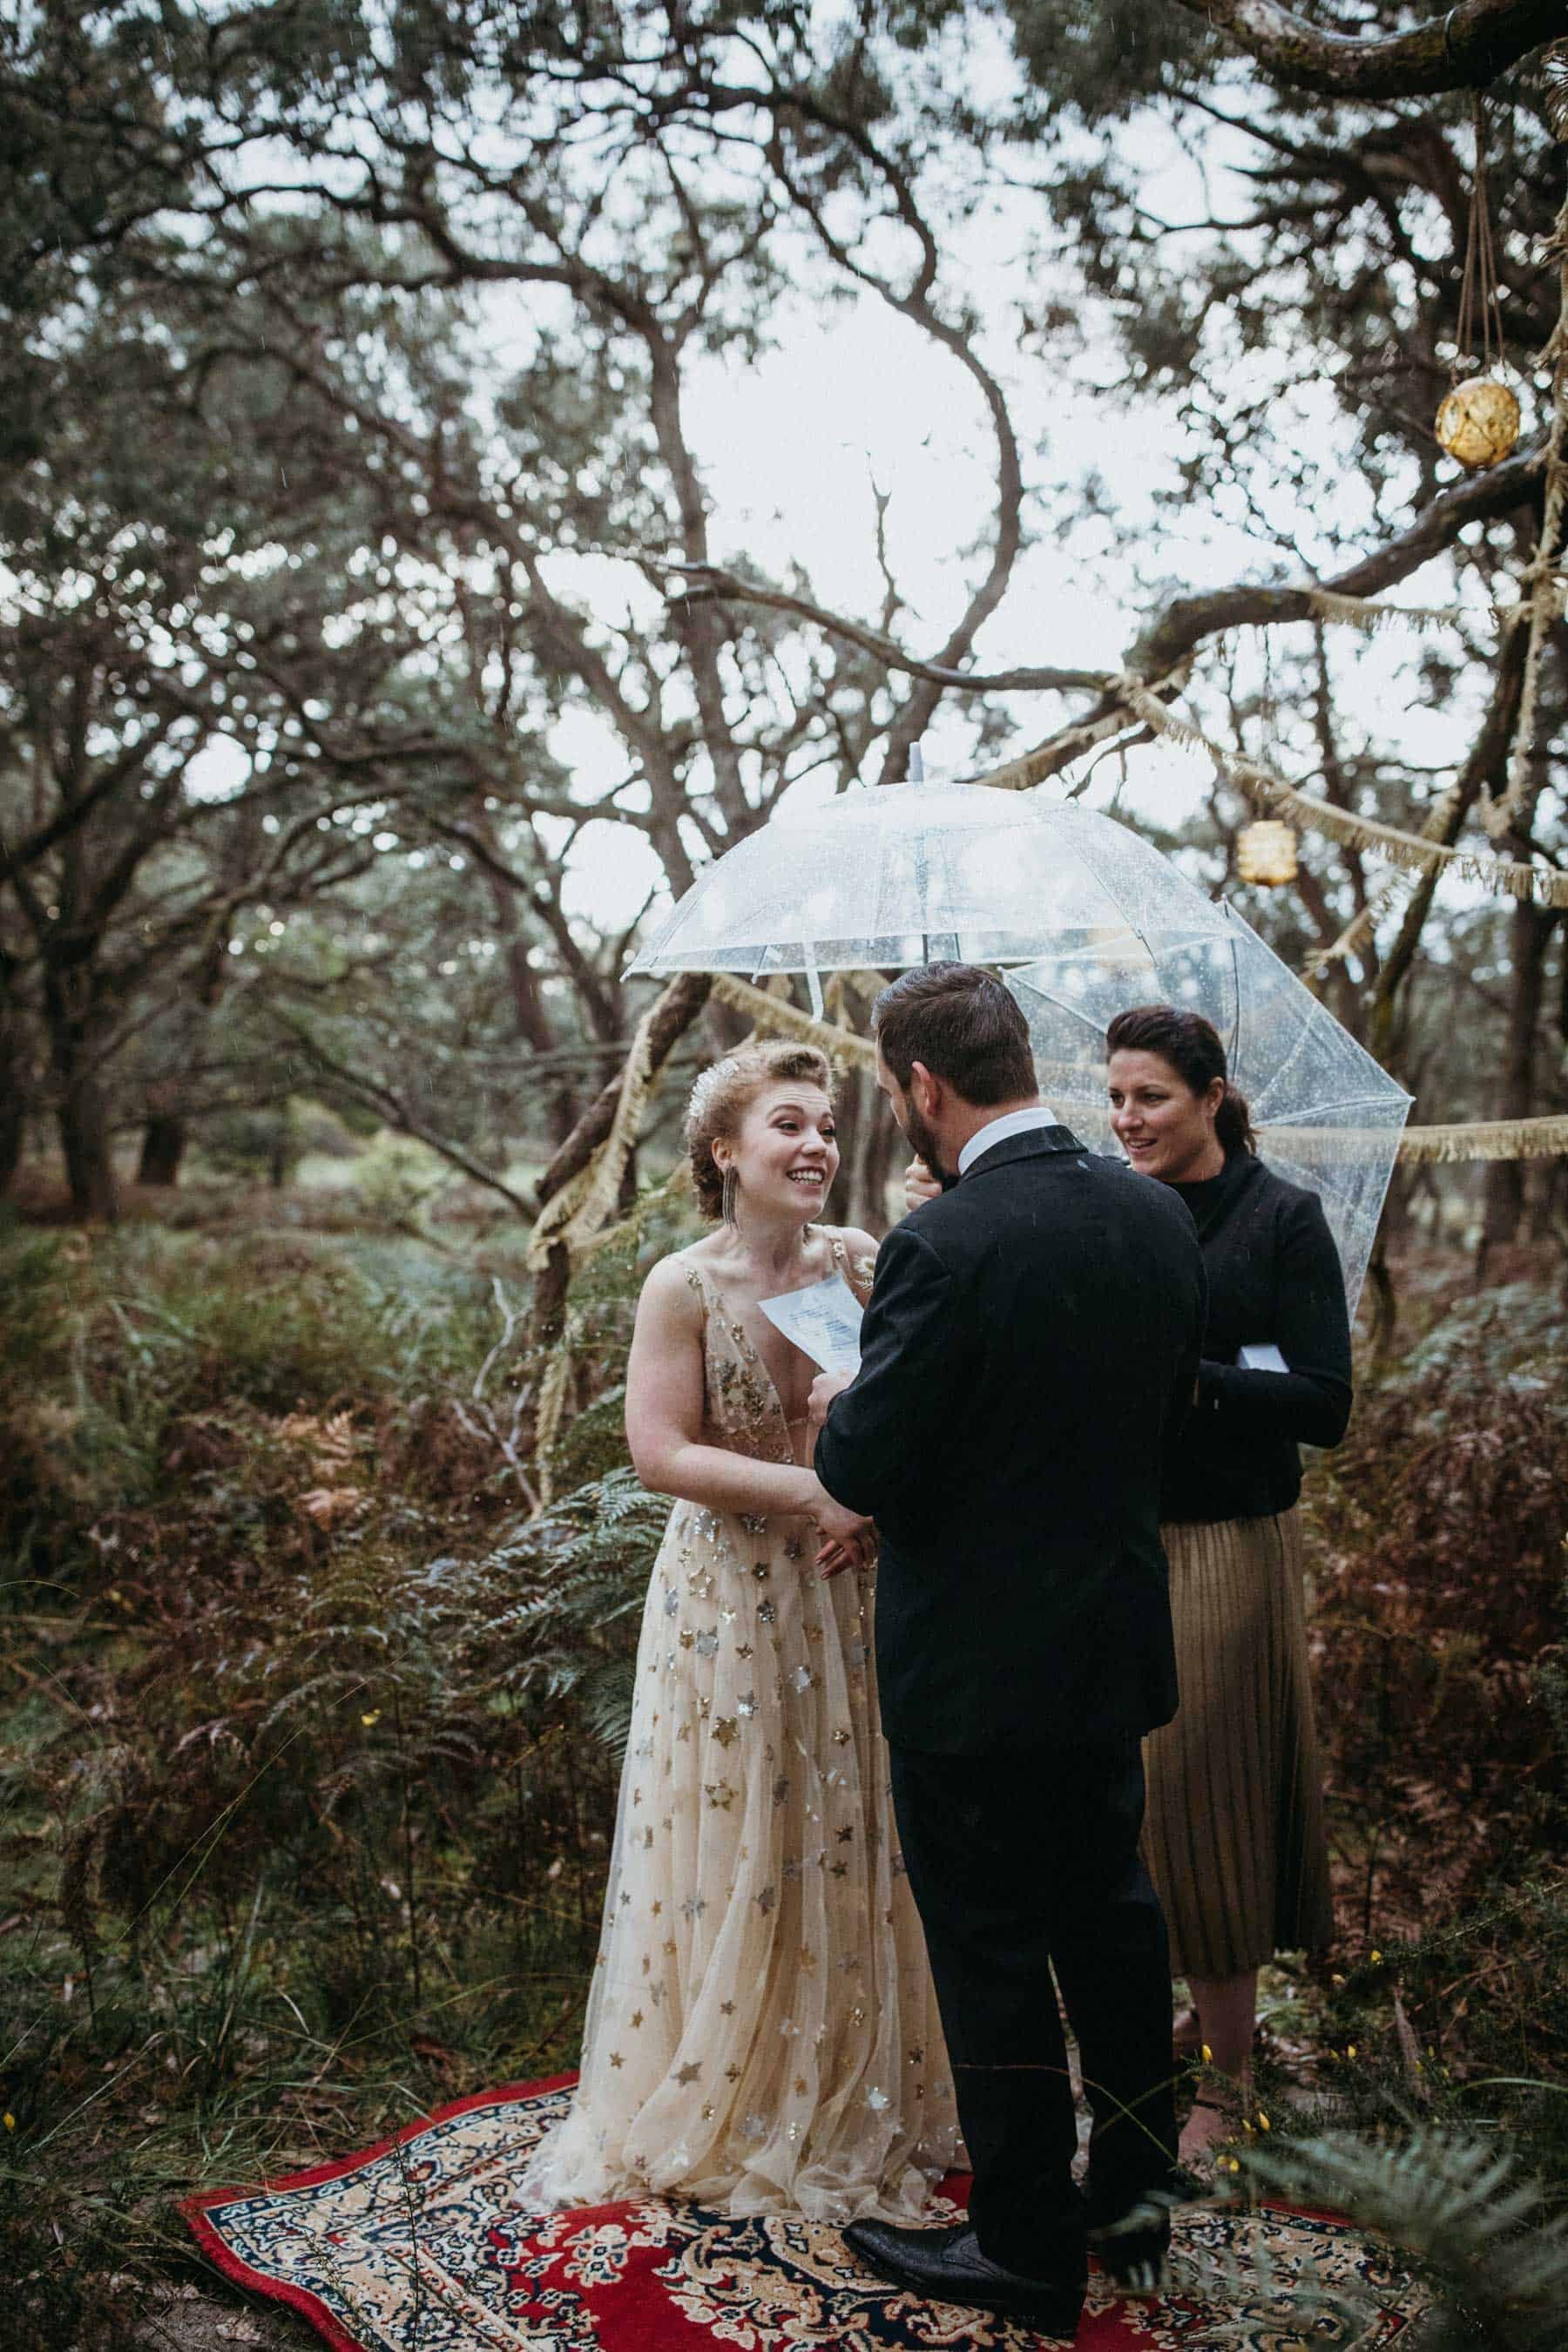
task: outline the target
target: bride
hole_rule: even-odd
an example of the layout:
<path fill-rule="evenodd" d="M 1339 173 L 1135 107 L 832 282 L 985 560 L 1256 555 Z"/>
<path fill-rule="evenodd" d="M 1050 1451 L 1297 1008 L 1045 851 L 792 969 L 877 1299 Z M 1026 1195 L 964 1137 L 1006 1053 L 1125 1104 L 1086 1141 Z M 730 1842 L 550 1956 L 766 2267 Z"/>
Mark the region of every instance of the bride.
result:
<path fill-rule="evenodd" d="M 827 1061 L 815 1049 L 776 1043 L 747 1045 L 705 1071 L 692 1092 L 684 1129 L 699 1201 L 716 1230 L 654 1266 L 642 1291 L 628 1370 L 626 1423 L 635 1465 L 647 1486 L 678 1497 L 651 1578 L 638 1651 L 633 1715 L 577 2095 L 570 2115 L 531 2159 L 524 2191 L 549 2204 L 583 2206 L 657 2190 L 741 2214 L 793 2209 L 820 2220 L 919 2217 L 931 2184 L 960 2158 L 952 2091 L 921 1932 L 897 1848 L 872 1669 L 873 1530 L 828 1497 L 807 1464 L 807 1396 L 816 1368 L 761 1314 L 758 1300 L 842 1275 L 864 1303 L 876 1250 L 867 1234 L 815 1223 L 838 1166 Z"/>

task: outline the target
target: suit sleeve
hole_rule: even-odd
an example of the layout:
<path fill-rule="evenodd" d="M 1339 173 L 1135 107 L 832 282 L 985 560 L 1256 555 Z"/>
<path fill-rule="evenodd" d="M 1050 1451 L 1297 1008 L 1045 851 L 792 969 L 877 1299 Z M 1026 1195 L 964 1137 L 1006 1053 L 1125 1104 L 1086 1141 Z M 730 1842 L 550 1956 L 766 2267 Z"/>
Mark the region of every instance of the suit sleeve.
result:
<path fill-rule="evenodd" d="M 1320 1203 L 1311 1198 L 1294 1205 L 1280 1232 L 1278 1274 L 1278 1330 L 1257 1337 L 1273 1339 L 1289 1369 L 1285 1374 L 1205 1360 L 1199 1380 L 1200 1411 L 1216 1415 L 1239 1434 L 1276 1435 L 1323 1448 L 1335 1446 L 1346 1432 L 1352 1398 L 1351 1338 L 1342 1276 L 1338 1255 Z"/>
<path fill-rule="evenodd" d="M 895 1229 L 882 1244 L 861 1334 L 862 1360 L 857 1380 L 834 1401 L 816 1448 L 815 1470 L 830 1495 L 846 1507 L 872 1517 L 927 1472 L 967 1388 L 966 1369 L 973 1351 L 953 1297 L 953 1282 L 931 1246 L 906 1225 Z"/>

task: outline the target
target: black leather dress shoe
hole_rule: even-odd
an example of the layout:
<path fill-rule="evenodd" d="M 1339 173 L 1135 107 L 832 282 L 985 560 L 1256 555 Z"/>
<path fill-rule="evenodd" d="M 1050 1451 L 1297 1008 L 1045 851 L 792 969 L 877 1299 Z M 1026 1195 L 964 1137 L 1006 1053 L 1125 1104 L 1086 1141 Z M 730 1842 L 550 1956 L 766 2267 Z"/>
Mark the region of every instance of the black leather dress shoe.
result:
<path fill-rule="evenodd" d="M 986 2310 L 1026 2320 L 1041 2333 L 1069 2342 L 1075 2335 L 1086 2292 L 1081 2273 L 1057 2280 L 1017 2273 L 988 2259 L 981 2250 L 974 2231 L 967 2222 L 935 2230 L 908 2230 L 873 2219 L 852 2222 L 843 2233 L 851 2251 L 869 2268 L 908 2291 L 929 2298 Z"/>

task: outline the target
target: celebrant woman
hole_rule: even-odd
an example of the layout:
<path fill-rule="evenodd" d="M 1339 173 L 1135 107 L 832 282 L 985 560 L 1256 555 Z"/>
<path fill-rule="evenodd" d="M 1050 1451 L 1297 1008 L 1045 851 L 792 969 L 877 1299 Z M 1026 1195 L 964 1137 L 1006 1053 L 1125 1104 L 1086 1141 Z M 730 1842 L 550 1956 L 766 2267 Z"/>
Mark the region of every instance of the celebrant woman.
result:
<path fill-rule="evenodd" d="M 581 2206 L 656 2190 L 740 2214 L 795 2209 L 816 2219 L 918 2218 L 931 2186 L 959 2156 L 952 2088 L 921 1931 L 897 1851 L 873 1675 L 873 1529 L 833 1502 L 805 1462 L 807 1398 L 818 1367 L 768 1320 L 759 1302 L 841 1276 L 862 1305 L 869 1291 L 876 1245 L 866 1234 L 816 1223 L 838 1165 L 828 1064 L 814 1048 L 772 1044 L 744 1047 L 704 1072 L 691 1096 L 685 1129 L 697 1195 L 715 1230 L 655 1266 L 643 1287 L 628 1368 L 626 1423 L 633 1459 L 645 1486 L 678 1497 L 650 1580 L 637 1664 L 633 1714 L 578 2089 L 570 2115 L 531 2159 L 524 2191 L 552 2204 Z"/>
<path fill-rule="evenodd" d="M 1255 2035 L 1258 1969 L 1277 1951 L 1320 1948 L 1332 1937 L 1333 1919 L 1310 1679 L 1303 1588 L 1299 1443 L 1331 1448 L 1343 1435 L 1352 1402 L 1350 1333 L 1341 1265 L 1317 1195 L 1279 1177 L 1258 1157 L 1246 1102 L 1230 1083 L 1219 1034 L 1202 1015 L 1159 1004 L 1125 1011 L 1109 1024 L 1107 1075 L 1111 1126 L 1133 1168 L 1176 1189 L 1196 1222 L 1209 1286 L 1208 1323 L 1195 1402 L 1162 1495 L 1162 1535 L 1169 1560 L 1181 1702 L 1176 1718 L 1145 1742 L 1148 1801 L 1143 1851 L 1168 1920 L 1173 1971 L 1186 1978 L 1194 2006 L 1177 2035 L 1244 2091 Z M 1237 2127 L 1237 2097 L 1203 2093 L 1184 2132 L 1181 2155 L 1189 2163 Z"/>

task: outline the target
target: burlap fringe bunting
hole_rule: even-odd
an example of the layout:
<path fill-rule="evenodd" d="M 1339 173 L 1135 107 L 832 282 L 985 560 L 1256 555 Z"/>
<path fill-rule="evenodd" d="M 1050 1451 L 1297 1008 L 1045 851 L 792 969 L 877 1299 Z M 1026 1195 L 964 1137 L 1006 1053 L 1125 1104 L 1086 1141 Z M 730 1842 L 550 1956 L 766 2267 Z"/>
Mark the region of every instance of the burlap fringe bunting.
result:
<path fill-rule="evenodd" d="M 818 1047 L 837 1063 L 873 1071 L 877 1061 L 872 1042 L 850 1031 L 818 1021 L 784 999 L 774 997 L 731 974 L 721 973 L 713 980 L 712 995 L 751 1018 L 760 1029 Z"/>
<path fill-rule="evenodd" d="M 1118 698 L 1156 733 L 1205 752 L 1226 776 L 1256 803 L 1325 836 L 1378 856 L 1411 871 L 1452 873 L 1500 893 L 1545 905 L 1568 907 L 1568 874 L 1481 852 L 1448 846 L 1352 813 L 1302 793 L 1258 761 L 1228 751 L 1192 721 L 1173 715 L 1135 675 L 1124 674 L 1110 683 Z"/>
<path fill-rule="evenodd" d="M 1568 1154 L 1568 1116 L 1559 1115 L 1513 1121 L 1458 1123 L 1406 1129 L 1400 1140 L 1399 1163 L 1447 1163 L 1527 1160 Z"/>
<path fill-rule="evenodd" d="M 540 1271 L 553 1243 L 564 1241 L 574 1262 L 616 1208 L 626 1170 L 639 1136 L 652 1078 L 651 1032 L 655 1008 L 649 1007 L 635 1033 L 623 1074 L 618 1099 L 609 1132 L 591 1160 L 545 1206 L 532 1229 L 527 1260 L 531 1271 Z"/>
<path fill-rule="evenodd" d="M 1316 589 L 1307 592 L 1307 604 L 1311 616 L 1328 625 L 1351 626 L 1373 635 L 1391 626 L 1426 626 L 1472 625 L 1489 619 L 1498 626 L 1507 628 L 1526 615 L 1531 608 L 1527 601 L 1495 602 L 1473 605 L 1424 606 L 1393 604 L 1375 599 L 1364 599 Z"/>
<path fill-rule="evenodd" d="M 624 1218 L 608 1223 L 648 1099 L 646 1017 L 634 1040 L 612 1130 L 592 1162 L 543 1212 L 531 1236 L 529 1265 L 541 1265 L 552 1241 L 566 1241 L 574 1268 L 605 1248 L 637 1244 L 648 1215 L 684 1198 L 690 1191 L 689 1171 L 684 1160 Z M 1458 1123 L 1405 1129 L 1397 1149 L 1399 1164 L 1433 1164 L 1533 1159 L 1568 1153 L 1568 1114 L 1514 1121 Z M 870 1040 L 826 1023 L 731 974 L 720 974 L 713 980 L 713 995 L 752 1019 L 757 1031 L 815 1045 L 839 1066 L 875 1068 L 875 1047 Z M 543 1370 L 537 1423 L 542 1500 L 550 1499 L 550 1463 L 568 1391 L 573 1349 L 570 1331 Z M 1354 1158 L 1362 1148 L 1353 1130 L 1341 1133 L 1347 1157 Z M 1279 1146 L 1289 1148 L 1289 1131 L 1280 1130 Z M 1314 1148 L 1321 1150 L 1326 1138 L 1314 1134 Z"/>
<path fill-rule="evenodd" d="M 1374 930 L 1376 925 L 1396 898 L 1403 885 L 1403 877 L 1389 877 L 1369 897 L 1366 903 L 1331 943 L 1315 951 L 1301 966 L 1301 976 L 1308 981 L 1321 977 L 1333 963 L 1344 961 L 1359 950 Z"/>

